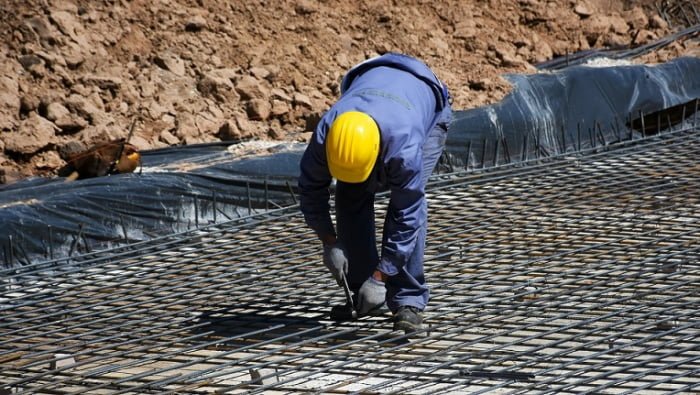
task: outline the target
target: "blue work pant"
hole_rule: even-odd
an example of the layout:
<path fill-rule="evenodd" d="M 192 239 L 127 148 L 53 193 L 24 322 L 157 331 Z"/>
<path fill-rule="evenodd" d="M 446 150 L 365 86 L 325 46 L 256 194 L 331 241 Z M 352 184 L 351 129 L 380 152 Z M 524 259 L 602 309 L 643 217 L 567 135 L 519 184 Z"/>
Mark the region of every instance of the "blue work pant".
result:
<path fill-rule="evenodd" d="M 374 202 L 377 189 L 377 178 L 372 176 L 365 183 L 346 183 L 338 181 L 336 187 L 336 220 L 338 237 L 346 248 L 349 264 L 347 277 L 350 288 L 356 294 L 363 282 L 370 277 L 379 264 L 379 258 L 376 241 Z M 425 279 L 423 266 L 427 221 L 419 230 L 415 248 L 406 265 L 400 268 L 398 274 L 389 278 L 387 282 L 387 305 L 393 313 L 401 306 L 412 306 L 424 311 L 429 299 L 429 292 Z M 448 126 L 451 119 L 451 110 L 448 105 L 443 111 L 437 124 L 430 132 L 423 146 L 423 166 L 421 183 L 424 188 L 444 148 Z M 425 199 L 420 210 L 427 219 L 427 203 Z"/>

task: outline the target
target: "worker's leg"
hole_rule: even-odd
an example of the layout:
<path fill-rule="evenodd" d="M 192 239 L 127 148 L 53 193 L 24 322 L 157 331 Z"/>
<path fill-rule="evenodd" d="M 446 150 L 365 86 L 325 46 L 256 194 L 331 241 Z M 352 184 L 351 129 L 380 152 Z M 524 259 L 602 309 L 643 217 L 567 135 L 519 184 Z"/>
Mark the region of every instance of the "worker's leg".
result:
<path fill-rule="evenodd" d="M 336 187 L 336 221 L 338 237 L 346 248 L 349 263 L 348 282 L 350 289 L 356 292 L 367 278 L 371 276 L 379 261 L 375 238 L 374 194 L 367 191 L 367 183 L 353 184 L 338 181 Z"/>
<path fill-rule="evenodd" d="M 390 277 L 387 284 L 387 304 L 390 310 L 394 312 L 401 306 L 413 306 L 423 311 L 429 300 L 429 291 L 425 280 L 423 264 L 427 224 L 427 201 L 425 201 L 420 209 L 426 221 L 419 230 L 415 248 L 407 263 L 396 276 Z M 422 184 L 425 186 L 430 175 L 433 171 L 444 149 L 447 133 L 447 128 L 451 120 L 451 110 L 448 106 L 443 112 L 437 124 L 431 131 L 423 147 L 423 159 Z"/>

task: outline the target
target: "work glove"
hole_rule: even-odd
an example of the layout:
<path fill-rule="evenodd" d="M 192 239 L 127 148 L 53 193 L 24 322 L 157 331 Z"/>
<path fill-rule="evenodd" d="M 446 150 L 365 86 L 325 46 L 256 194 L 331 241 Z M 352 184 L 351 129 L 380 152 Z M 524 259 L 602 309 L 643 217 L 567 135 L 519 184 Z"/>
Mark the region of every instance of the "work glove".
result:
<path fill-rule="evenodd" d="M 330 245 L 324 244 L 323 249 L 323 260 L 324 264 L 328 269 L 336 280 L 339 285 L 343 285 L 343 279 L 348 270 L 348 260 L 344 248 L 340 242 L 335 243 Z"/>
<path fill-rule="evenodd" d="M 379 281 L 372 277 L 369 277 L 362 285 L 359 290 L 358 295 L 357 310 L 358 316 L 362 316 L 366 315 L 372 311 L 381 308 L 385 302 L 386 296 L 386 287 L 384 282 Z"/>

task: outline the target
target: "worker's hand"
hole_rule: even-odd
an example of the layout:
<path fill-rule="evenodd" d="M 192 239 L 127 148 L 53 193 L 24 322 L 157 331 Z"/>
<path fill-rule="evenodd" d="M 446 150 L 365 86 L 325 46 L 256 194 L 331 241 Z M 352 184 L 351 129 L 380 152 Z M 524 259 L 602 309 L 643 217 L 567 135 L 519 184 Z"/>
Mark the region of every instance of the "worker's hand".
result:
<path fill-rule="evenodd" d="M 323 261 L 325 265 L 339 284 L 339 285 L 343 284 L 343 277 L 347 274 L 348 268 L 348 261 L 345 250 L 340 242 L 338 241 L 332 244 L 324 244 L 323 249 Z"/>
<path fill-rule="evenodd" d="M 372 277 L 369 277 L 362 285 L 359 290 L 358 297 L 357 310 L 358 316 L 364 316 L 374 310 L 382 307 L 385 302 L 386 296 L 386 287 L 384 282 L 379 281 Z"/>

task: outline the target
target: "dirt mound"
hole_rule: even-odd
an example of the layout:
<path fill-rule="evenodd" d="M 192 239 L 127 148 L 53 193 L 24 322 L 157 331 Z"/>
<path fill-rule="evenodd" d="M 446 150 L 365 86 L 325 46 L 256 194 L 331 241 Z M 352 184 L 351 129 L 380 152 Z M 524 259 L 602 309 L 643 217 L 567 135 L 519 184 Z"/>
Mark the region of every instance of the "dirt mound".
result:
<path fill-rule="evenodd" d="M 52 174 L 69 156 L 93 144 L 125 137 L 133 118 L 141 119 L 131 143 L 142 149 L 223 140 L 258 138 L 303 140 L 325 109 L 336 99 L 342 73 L 359 61 L 389 51 L 405 52 L 425 60 L 450 87 L 458 110 L 483 105 L 502 99 L 509 85 L 498 76 L 506 72 L 534 72 L 533 64 L 584 49 L 645 44 L 672 31 L 650 1 L 555 1 L 533 0 L 405 1 L 399 8 L 386 1 L 352 2 L 324 0 L 258 1 L 43 0 L 10 0 L 1 10 L 0 71 L 0 181 L 5 182 L 32 174 Z M 676 43 L 643 59 L 647 62 L 661 61 L 695 50 L 697 43 Z"/>

